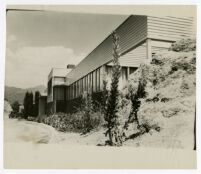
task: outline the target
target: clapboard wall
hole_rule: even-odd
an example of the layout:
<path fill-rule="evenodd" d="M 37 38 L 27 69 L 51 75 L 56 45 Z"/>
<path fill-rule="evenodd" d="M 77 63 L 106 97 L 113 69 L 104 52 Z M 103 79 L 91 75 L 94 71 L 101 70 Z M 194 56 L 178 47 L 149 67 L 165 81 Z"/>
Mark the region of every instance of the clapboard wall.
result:
<path fill-rule="evenodd" d="M 119 58 L 119 62 L 121 66 L 132 67 L 137 67 L 147 58 L 146 53 L 146 43 L 144 43 L 139 46 L 135 48 L 127 53 L 123 55 Z M 112 66 L 113 64 L 111 61 L 108 65 Z"/>
<path fill-rule="evenodd" d="M 160 17 L 148 16 L 147 19 L 147 32 L 148 30 L 147 36 L 148 38 L 161 40 L 168 41 L 176 41 L 185 38 L 193 37 L 195 34 L 194 28 L 193 27 L 194 23 L 193 18 L 188 18 L 170 17 Z"/>

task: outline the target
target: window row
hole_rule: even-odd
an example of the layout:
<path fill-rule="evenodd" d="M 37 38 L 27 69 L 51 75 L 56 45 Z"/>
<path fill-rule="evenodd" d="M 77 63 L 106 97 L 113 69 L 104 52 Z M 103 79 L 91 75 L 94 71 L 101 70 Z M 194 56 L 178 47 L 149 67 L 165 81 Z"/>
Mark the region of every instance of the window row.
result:
<path fill-rule="evenodd" d="M 95 92 L 99 92 L 100 90 L 100 68 L 99 68 L 88 74 L 79 80 L 70 85 L 67 89 L 67 96 L 66 94 L 67 100 L 68 100 L 76 98 L 80 96 L 85 92 L 90 93 Z"/>

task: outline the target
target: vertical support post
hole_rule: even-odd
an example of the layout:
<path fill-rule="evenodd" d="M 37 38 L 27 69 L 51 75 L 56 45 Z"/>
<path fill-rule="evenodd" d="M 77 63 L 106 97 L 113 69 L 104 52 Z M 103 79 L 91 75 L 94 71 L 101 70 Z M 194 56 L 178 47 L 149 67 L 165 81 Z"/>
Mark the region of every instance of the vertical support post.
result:
<path fill-rule="evenodd" d="M 130 71 L 130 67 L 127 67 L 127 80 L 129 80 Z"/>
<path fill-rule="evenodd" d="M 56 111 L 56 99 L 55 90 L 56 90 L 54 86 L 53 88 L 53 112 L 55 115 Z"/>
<path fill-rule="evenodd" d="M 54 115 L 56 112 L 56 99 L 54 102 Z"/>
<path fill-rule="evenodd" d="M 151 39 L 148 38 L 146 41 L 146 50 L 147 58 L 148 62 L 151 62 L 152 58 L 151 44 Z"/>

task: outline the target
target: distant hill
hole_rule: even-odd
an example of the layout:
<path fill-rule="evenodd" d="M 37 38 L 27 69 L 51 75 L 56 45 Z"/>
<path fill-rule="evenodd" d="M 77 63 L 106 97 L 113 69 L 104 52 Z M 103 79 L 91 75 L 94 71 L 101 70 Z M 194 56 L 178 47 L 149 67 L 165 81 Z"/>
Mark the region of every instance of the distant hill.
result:
<path fill-rule="evenodd" d="M 26 92 L 28 91 L 32 91 L 34 95 L 35 91 L 40 91 L 38 92 L 43 93 L 46 89 L 47 88 L 43 85 L 38 85 L 40 86 L 36 86 L 31 88 L 24 88 L 26 89 L 13 87 L 7 86 L 5 88 L 5 96 L 4 98 L 8 100 L 9 103 L 14 103 L 12 102 L 17 101 L 22 104 L 23 104 L 24 97 Z"/>

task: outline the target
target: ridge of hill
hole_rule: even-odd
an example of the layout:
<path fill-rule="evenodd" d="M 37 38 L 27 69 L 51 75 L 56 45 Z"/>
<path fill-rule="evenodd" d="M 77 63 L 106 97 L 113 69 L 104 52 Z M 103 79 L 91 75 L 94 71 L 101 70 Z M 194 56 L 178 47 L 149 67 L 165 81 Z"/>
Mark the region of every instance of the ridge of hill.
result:
<path fill-rule="evenodd" d="M 21 105 L 23 102 L 23 100 L 26 92 L 29 91 L 31 92 L 32 90 L 33 94 L 37 91 L 40 91 L 38 92 L 43 93 L 46 89 L 47 88 L 43 85 L 39 85 L 34 87 L 28 88 L 19 88 L 15 87 L 5 86 L 5 94 L 4 98 L 11 104 L 15 101 L 18 101 Z"/>

